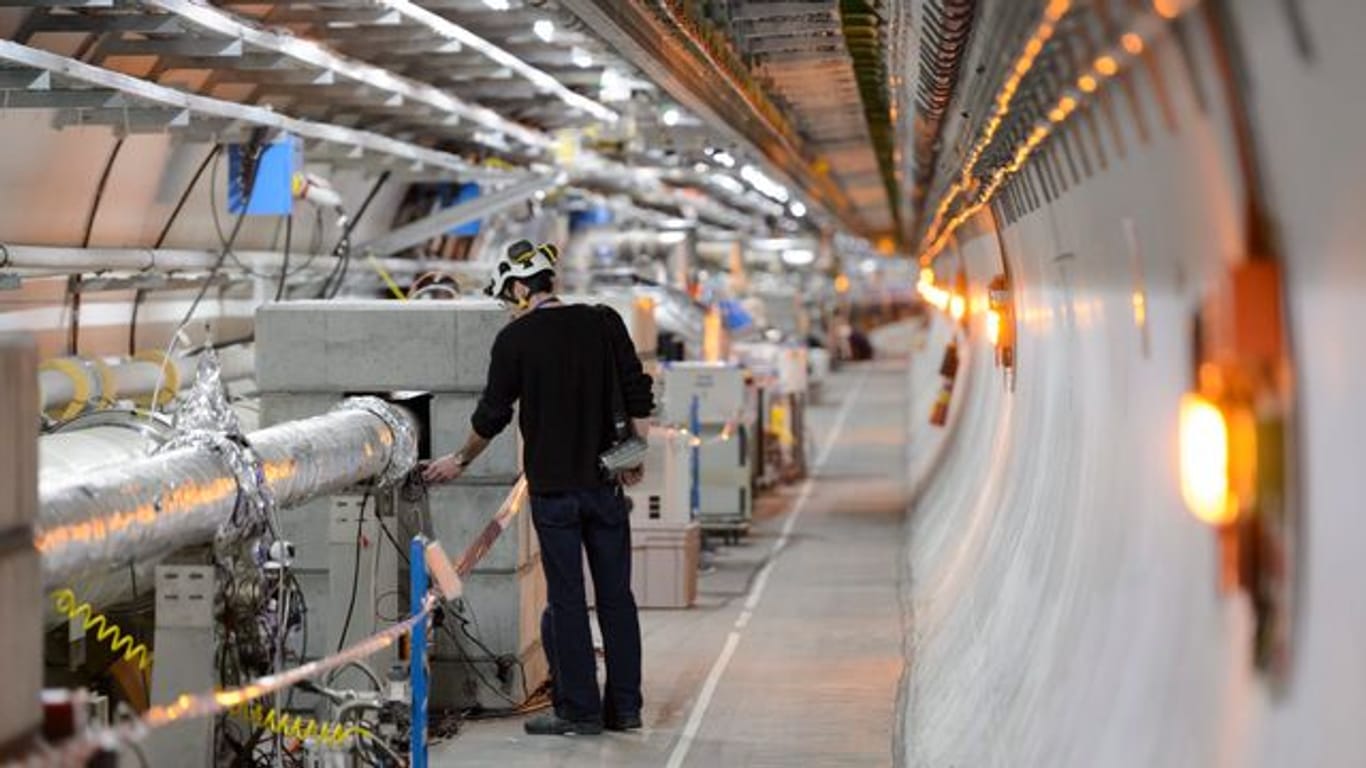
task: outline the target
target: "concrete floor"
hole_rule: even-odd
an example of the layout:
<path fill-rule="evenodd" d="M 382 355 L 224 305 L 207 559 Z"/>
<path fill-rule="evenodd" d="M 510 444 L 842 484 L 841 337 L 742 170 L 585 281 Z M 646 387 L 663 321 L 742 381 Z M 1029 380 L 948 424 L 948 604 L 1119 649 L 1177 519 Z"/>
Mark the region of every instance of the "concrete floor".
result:
<path fill-rule="evenodd" d="M 823 405 L 812 407 L 809 417 L 813 479 L 763 496 L 753 532 L 740 546 L 720 548 L 700 580 L 698 605 L 689 611 L 646 611 L 641 615 L 645 655 L 645 729 L 640 733 L 582 737 L 526 737 L 519 719 L 467 723 L 459 736 L 433 747 L 432 765 L 563 766 L 891 766 L 899 742 L 898 690 L 903 668 L 903 616 L 899 594 L 903 550 L 906 375 L 896 362 L 846 367 L 828 383 Z"/>

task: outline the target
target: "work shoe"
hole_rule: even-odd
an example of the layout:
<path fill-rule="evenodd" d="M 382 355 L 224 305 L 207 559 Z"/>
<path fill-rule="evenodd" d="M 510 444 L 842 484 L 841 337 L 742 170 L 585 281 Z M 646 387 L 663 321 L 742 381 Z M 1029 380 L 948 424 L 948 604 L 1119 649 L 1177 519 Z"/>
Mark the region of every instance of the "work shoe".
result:
<path fill-rule="evenodd" d="M 623 731 L 638 730 L 642 728 L 642 721 L 639 714 L 613 717 L 606 720 L 604 726 L 608 731 Z"/>
<path fill-rule="evenodd" d="M 603 729 L 602 723 L 594 720 L 582 721 L 575 721 L 562 718 L 553 712 L 546 712 L 531 718 L 524 723 L 524 731 L 530 735 L 597 735 L 602 733 Z"/>

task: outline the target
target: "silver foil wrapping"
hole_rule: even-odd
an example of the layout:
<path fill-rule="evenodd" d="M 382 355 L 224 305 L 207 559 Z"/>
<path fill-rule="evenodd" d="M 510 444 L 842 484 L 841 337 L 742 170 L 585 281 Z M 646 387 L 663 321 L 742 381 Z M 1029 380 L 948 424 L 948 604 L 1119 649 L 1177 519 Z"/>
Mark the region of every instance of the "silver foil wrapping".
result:
<path fill-rule="evenodd" d="M 132 463 L 103 468 L 43 492 L 35 541 L 43 559 L 44 586 L 51 588 L 66 586 L 79 578 L 108 573 L 112 567 L 162 556 L 179 548 L 211 541 L 238 507 L 241 475 L 230 450 L 211 447 L 231 438 L 221 435 L 211 440 L 175 449 Z M 410 471 L 416 460 L 416 428 L 408 414 L 377 400 L 367 400 L 318 417 L 274 426 L 248 435 L 266 491 L 283 508 L 368 480 L 400 477 Z"/>
<path fill-rule="evenodd" d="M 198 358 L 194 380 L 176 412 L 174 423 L 177 435 L 159 450 L 159 453 L 192 446 L 216 454 L 231 473 L 237 484 L 239 504 L 232 514 L 224 518 L 220 524 L 217 538 L 224 542 L 255 533 L 262 529 L 275 504 L 265 479 L 264 468 L 260 458 L 242 434 L 239 420 L 228 399 L 217 355 L 212 347 L 206 347 Z"/>

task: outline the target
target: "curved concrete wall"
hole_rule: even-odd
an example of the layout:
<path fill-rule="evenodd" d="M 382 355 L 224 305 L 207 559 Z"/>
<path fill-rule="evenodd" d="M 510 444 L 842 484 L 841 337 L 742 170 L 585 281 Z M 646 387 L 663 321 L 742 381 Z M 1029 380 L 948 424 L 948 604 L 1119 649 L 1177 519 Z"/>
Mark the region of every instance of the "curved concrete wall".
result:
<path fill-rule="evenodd" d="M 962 261 L 979 304 L 989 280 L 1009 263 L 1019 312 L 1018 371 L 1013 392 L 994 362 L 978 318 L 971 319 L 949 427 L 935 430 L 927 421 L 943 347 L 953 329 L 938 317 L 910 371 L 915 400 L 910 475 L 921 488 L 910 525 L 908 602 L 913 613 L 904 744 L 912 766 L 1338 766 L 1366 764 L 1366 588 L 1356 566 L 1366 545 L 1366 522 L 1358 484 L 1366 411 L 1355 390 L 1366 378 L 1366 346 L 1355 327 L 1366 318 L 1366 149 L 1366 98 L 1361 97 L 1366 53 L 1356 37 L 1366 26 L 1366 5 L 1345 0 L 1300 3 L 1315 50 L 1312 62 L 1297 54 L 1280 0 L 1231 2 L 1250 65 L 1247 91 L 1289 285 L 1288 310 L 1298 395 L 1301 518 L 1298 599 L 1288 689 L 1275 695 L 1251 664 L 1252 613 L 1245 597 L 1219 592 L 1216 537 L 1181 504 L 1176 447 L 1178 400 L 1191 383 L 1191 327 L 1198 300 L 1217 274 L 1242 254 L 1243 181 L 1236 166 L 1227 109 L 1198 15 L 1188 21 L 1190 67 L 1172 37 L 1153 46 L 1176 119 L 1174 130 L 1164 125 L 1151 72 L 1130 76 L 1150 136 L 1143 141 L 1122 92 L 1111 97 L 1125 126 L 1124 151 L 1102 130 L 1109 165 L 1008 226 L 985 212 L 942 260 L 941 280 Z M 1147 292 L 1146 342 L 1131 299 L 1140 275 Z"/>

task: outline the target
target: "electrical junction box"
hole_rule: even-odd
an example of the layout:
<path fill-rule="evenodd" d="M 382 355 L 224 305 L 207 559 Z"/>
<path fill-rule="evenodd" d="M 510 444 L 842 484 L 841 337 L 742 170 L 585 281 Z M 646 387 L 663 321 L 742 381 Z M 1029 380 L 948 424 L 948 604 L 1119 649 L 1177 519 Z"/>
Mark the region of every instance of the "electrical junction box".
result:
<path fill-rule="evenodd" d="M 227 199 L 229 212 L 233 214 L 266 215 L 284 216 L 292 213 L 293 199 L 293 178 L 295 173 L 302 169 L 302 145 L 295 137 L 286 135 L 279 140 L 266 145 L 260 154 L 250 196 L 246 188 L 248 155 L 246 145 L 234 144 L 228 147 L 229 163 L 227 183 L 228 189 Z"/>
<path fill-rule="evenodd" d="M 744 371 L 738 366 L 721 363 L 681 362 L 668 364 L 663 370 L 664 390 L 662 417 L 664 422 L 685 426 L 691 423 L 694 397 L 697 402 L 697 417 L 701 424 L 724 424 L 741 416 L 745 403 Z"/>
<path fill-rule="evenodd" d="M 684 526 L 691 520 L 692 492 L 692 448 L 690 436 L 677 429 L 654 427 L 650 432 L 642 482 L 625 490 L 632 503 L 631 524 L 633 529 Z"/>

